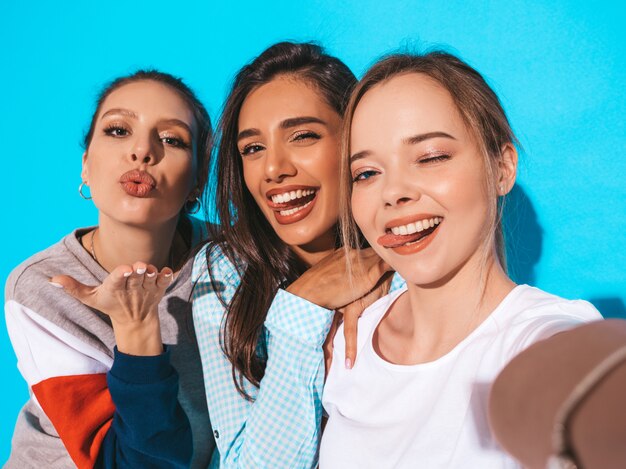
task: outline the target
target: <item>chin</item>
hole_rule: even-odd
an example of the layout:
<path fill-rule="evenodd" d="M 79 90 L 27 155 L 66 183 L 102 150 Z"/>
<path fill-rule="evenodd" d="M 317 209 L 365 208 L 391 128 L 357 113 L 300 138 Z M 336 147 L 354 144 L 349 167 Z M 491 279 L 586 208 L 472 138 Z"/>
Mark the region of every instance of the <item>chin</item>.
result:
<path fill-rule="evenodd" d="M 288 228 L 281 226 L 277 229 L 275 229 L 277 236 L 286 244 L 290 246 L 299 246 L 314 243 L 317 239 L 321 237 L 321 234 L 315 232 L 305 227 L 298 227 Z"/>
<path fill-rule="evenodd" d="M 159 214 L 155 214 L 149 211 L 134 211 L 124 213 L 116 212 L 111 218 L 115 219 L 117 222 L 128 226 L 132 226 L 138 228 L 149 228 L 160 227 L 174 219 L 178 219 L 179 213 L 173 215 L 160 213 Z"/>
<path fill-rule="evenodd" d="M 273 214 L 270 214 L 269 222 L 278 237 L 286 244 L 292 246 L 300 246 L 312 244 L 319 240 L 326 237 L 327 233 L 332 230 L 336 223 L 336 219 L 330 222 L 323 220 L 319 220 L 320 217 L 316 217 L 314 212 L 303 219 L 294 223 L 288 224 L 280 224 L 273 218 Z"/>

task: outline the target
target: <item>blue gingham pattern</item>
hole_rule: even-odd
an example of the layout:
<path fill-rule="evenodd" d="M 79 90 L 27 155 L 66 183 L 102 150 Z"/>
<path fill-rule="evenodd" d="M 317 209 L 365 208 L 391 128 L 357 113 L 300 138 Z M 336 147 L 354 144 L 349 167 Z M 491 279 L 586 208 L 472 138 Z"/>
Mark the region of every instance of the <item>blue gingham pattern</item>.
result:
<path fill-rule="evenodd" d="M 406 282 L 398 273 L 394 273 L 390 287 L 389 293 L 391 293 L 395 291 L 404 287 L 405 287 L 406 283 Z"/>
<path fill-rule="evenodd" d="M 333 311 L 327 310 L 280 289 L 269 310 L 265 323 L 265 336 L 268 354 L 266 371 L 259 390 L 244 379 L 244 387 L 255 400 L 251 402 L 244 399 L 238 392 L 233 381 L 231 364 L 223 353 L 220 339 L 224 313 L 224 308 L 212 286 L 207 268 L 206 251 L 202 250 L 196 257 L 191 278 L 196 284 L 193 296 L 193 318 L 202 362 L 207 403 L 219 455 L 215 454 L 211 466 L 225 468 L 310 468 L 316 466 L 322 408 L 321 399 L 324 376 L 324 362 L 321 348 L 332 322 Z M 217 247 L 211 254 L 212 271 L 217 288 L 223 289 L 223 298 L 230 301 L 240 280 L 235 268 Z"/>

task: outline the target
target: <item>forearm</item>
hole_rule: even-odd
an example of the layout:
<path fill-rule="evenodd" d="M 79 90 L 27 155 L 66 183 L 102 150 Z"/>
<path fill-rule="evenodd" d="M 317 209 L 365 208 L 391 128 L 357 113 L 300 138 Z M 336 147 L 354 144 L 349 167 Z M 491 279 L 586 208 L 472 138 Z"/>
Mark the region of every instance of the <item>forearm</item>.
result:
<path fill-rule="evenodd" d="M 316 466 L 322 411 L 321 399 L 324 373 L 323 354 L 307 347 L 297 351 L 278 340 L 269 347 L 270 357 L 257 399 L 252 407 L 246 426 L 246 438 L 240 449 L 238 468 L 247 468 L 258 467 L 265 468 L 276 467 L 307 468 Z"/>
<path fill-rule="evenodd" d="M 279 291 L 267 315 L 265 326 L 269 329 L 268 344 L 269 357 L 264 377 L 258 389 L 244 379 L 243 387 L 253 400 L 246 400 L 238 391 L 233 378 L 233 366 L 224 353 L 222 340 L 225 309 L 221 299 L 227 304 L 235 293 L 239 279 L 233 266 L 217 252 L 211 262 L 212 277 L 208 276 L 205 257 L 197 257 L 194 277 L 198 279 L 193 298 L 193 315 L 204 372 L 206 395 L 212 427 L 219 452 L 221 469 L 264 468 L 304 468 L 313 466 L 316 460 L 319 422 L 321 411 L 321 389 L 323 382 L 323 363 L 321 346 L 333 316 L 332 312 L 284 291 Z M 215 290 L 216 284 L 222 287 L 218 294 Z M 234 379 L 240 379 L 236 371 Z"/>
<path fill-rule="evenodd" d="M 188 420 L 177 399 L 178 389 L 178 375 L 169 362 L 169 351 L 157 356 L 139 357 L 124 354 L 116 350 L 114 364 L 107 376 L 107 383 L 116 409 L 111 426 L 103 442 L 96 467 L 107 468 L 178 468 L 188 467 L 193 453 L 191 431 Z"/>
<path fill-rule="evenodd" d="M 332 312 L 315 306 L 289 294 L 279 291 L 266 320 L 268 331 L 267 351 L 268 359 L 265 372 L 255 402 L 251 406 L 245 428 L 245 439 L 239 448 L 238 467 L 281 467 L 306 468 L 315 466 L 316 462 L 322 410 L 321 400 L 324 374 L 324 366 L 322 346 L 332 318 Z"/>

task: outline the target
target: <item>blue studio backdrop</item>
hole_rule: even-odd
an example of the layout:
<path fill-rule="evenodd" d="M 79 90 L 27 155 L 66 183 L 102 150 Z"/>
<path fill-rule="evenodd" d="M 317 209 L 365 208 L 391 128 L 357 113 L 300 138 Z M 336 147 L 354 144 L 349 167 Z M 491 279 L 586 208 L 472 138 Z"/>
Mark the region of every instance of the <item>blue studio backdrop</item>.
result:
<path fill-rule="evenodd" d="M 237 69 L 272 43 L 281 40 L 316 40 L 342 59 L 359 75 L 380 55 L 397 49 L 419 51 L 439 46 L 459 55 L 482 72 L 498 93 L 523 146 L 518 182 L 507 205 L 510 271 L 519 283 L 530 283 L 564 297 L 588 299 L 607 317 L 626 317 L 626 123 L 626 8 L 621 1 L 452 1 L 382 0 L 234 2 L 152 0 L 110 4 L 99 2 L 3 2 L 0 14 L 0 39 L 2 55 L 0 128 L 3 132 L 2 147 L 2 253 L 0 257 L 0 278 L 3 282 L 14 267 L 29 256 L 55 242 L 76 227 L 96 224 L 96 212 L 91 203 L 78 197 L 82 151 L 80 142 L 89 120 L 97 92 L 106 81 L 139 68 L 155 67 L 184 78 L 203 100 L 216 121 L 231 80 Z M 0 372 L 4 382 L 0 411 L 0 464 L 7 459 L 16 416 L 29 392 L 18 371 L 4 321 L 0 322 Z"/>

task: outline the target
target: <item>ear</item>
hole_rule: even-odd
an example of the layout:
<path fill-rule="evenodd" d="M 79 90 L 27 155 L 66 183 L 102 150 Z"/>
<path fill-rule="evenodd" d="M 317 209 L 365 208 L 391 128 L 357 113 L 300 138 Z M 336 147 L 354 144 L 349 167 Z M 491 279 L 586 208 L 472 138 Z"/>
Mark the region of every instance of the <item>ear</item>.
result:
<path fill-rule="evenodd" d="M 195 202 L 196 198 L 200 196 L 199 188 L 196 186 L 194 186 L 188 195 L 187 200 L 187 202 Z"/>
<path fill-rule="evenodd" d="M 513 144 L 509 142 L 502 146 L 500 161 L 499 162 L 499 172 L 496 190 L 499 196 L 503 196 L 509 193 L 515 184 L 517 170 L 518 156 L 517 150 Z"/>
<path fill-rule="evenodd" d="M 82 181 L 83 181 L 88 184 L 89 175 L 88 171 L 87 162 L 87 154 L 86 150 L 83 154 L 82 159 L 82 166 L 81 175 Z"/>

